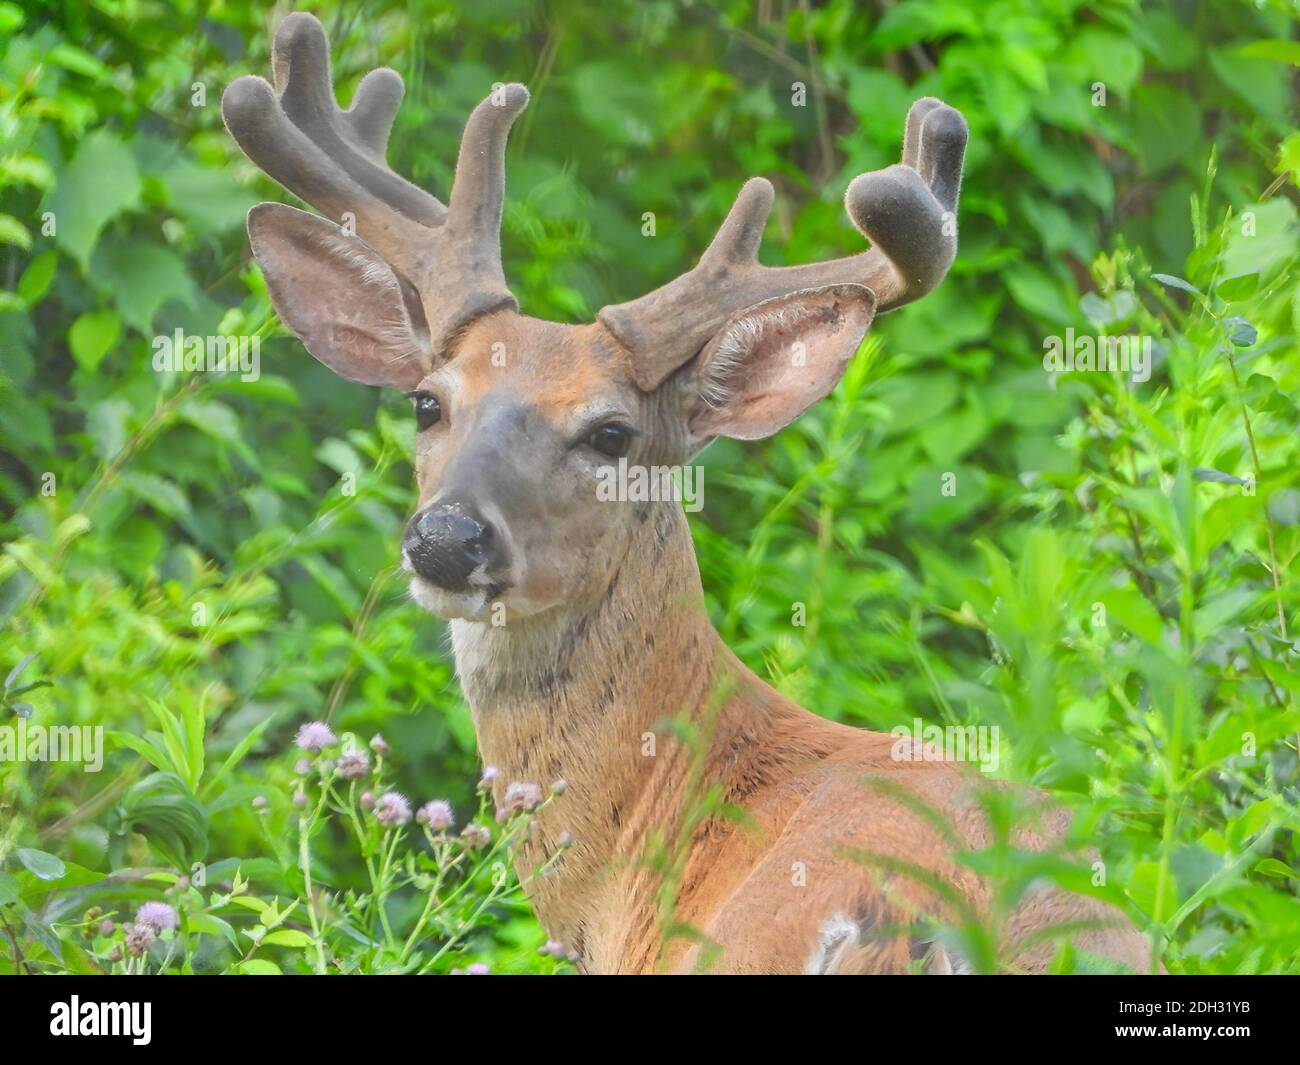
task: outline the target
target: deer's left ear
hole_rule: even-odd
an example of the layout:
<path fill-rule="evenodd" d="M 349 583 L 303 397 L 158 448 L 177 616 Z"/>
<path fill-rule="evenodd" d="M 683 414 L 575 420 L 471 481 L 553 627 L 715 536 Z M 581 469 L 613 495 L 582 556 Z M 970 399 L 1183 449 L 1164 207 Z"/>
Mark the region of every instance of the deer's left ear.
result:
<path fill-rule="evenodd" d="M 690 393 L 687 427 L 692 438 L 701 443 L 717 435 L 746 440 L 765 437 L 777 432 L 834 389 L 869 328 L 875 315 L 876 297 L 870 289 L 858 284 L 839 284 L 796 292 L 763 301 L 733 316 L 706 345 L 687 370 L 684 382 Z"/>

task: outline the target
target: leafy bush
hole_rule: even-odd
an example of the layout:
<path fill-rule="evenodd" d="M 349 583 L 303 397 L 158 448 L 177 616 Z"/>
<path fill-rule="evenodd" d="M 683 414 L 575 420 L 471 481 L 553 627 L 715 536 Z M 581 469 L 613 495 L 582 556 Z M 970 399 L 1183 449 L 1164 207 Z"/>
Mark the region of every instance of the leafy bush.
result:
<path fill-rule="evenodd" d="M 377 733 L 365 749 L 351 735 L 339 739 L 324 722 L 306 723 L 296 735 L 299 752 L 290 771 L 271 763 L 263 771 L 270 784 L 292 781 L 292 793 L 273 787 L 252 801 L 262 846 L 274 859 L 227 860 L 209 865 L 191 859 L 206 848 L 205 817 L 189 796 L 212 792 L 239 757 L 240 749 L 202 788 L 202 716 L 180 721 L 159 705 L 161 733 L 124 743 L 159 769 L 128 789 L 117 816 L 148 837 L 153 850 L 184 873 L 117 868 L 109 875 L 71 865 L 46 852 L 22 847 L 15 852 L 17 875 L 0 872 L 1 905 L 12 906 L 34 938 L 15 958 L 13 968 L 30 972 L 50 966 L 81 972 L 278 974 L 282 972 L 487 973 L 484 962 L 453 968 L 467 942 L 505 910 L 522 906 L 521 887 L 514 874 L 516 850 L 538 814 L 564 790 L 559 784 L 546 796 L 538 784 L 512 783 L 495 832 L 486 818 L 491 768 L 480 783 L 477 814 L 456 834 L 454 812 L 446 800 L 431 800 L 415 810 L 406 796 L 386 786 L 387 741 Z M 313 857 L 313 843 L 330 834 L 349 837 L 366 878 L 362 888 L 327 893 L 315 878 L 332 873 Z M 169 902 L 146 896 L 132 915 L 115 909 L 139 894 L 123 888 L 133 882 L 167 895 Z M 249 876 L 272 889 L 286 885 L 293 898 L 263 897 L 251 889 Z M 559 963 L 570 959 L 564 944 L 548 941 L 538 953 Z M 532 875 L 543 875 L 563 854 L 563 846 Z M 425 846 L 410 838 L 413 819 Z M 225 890 L 207 890 L 210 880 Z"/>
<path fill-rule="evenodd" d="M 1076 809 L 1075 834 L 1102 850 L 1106 883 L 1081 885 L 1123 903 L 1173 972 L 1296 971 L 1300 948 L 1297 871 L 1296 528 L 1297 176 L 1300 142 L 1290 119 L 1296 20 L 1286 4 L 917 0 L 780 5 L 746 2 L 399 3 L 310 3 L 330 28 L 342 98 L 369 67 L 394 64 L 409 85 L 395 137 L 395 169 L 445 195 L 463 116 L 495 81 L 525 80 L 535 96 L 511 143 L 506 268 L 526 312 L 575 321 L 689 267 L 748 175 L 765 173 L 779 186 L 764 261 L 797 263 L 857 248 L 837 199 L 851 176 L 894 160 L 908 103 L 931 93 L 962 109 L 971 125 L 959 260 L 938 292 L 882 321 L 833 398 L 772 441 L 707 451 L 708 507 L 694 524 L 711 612 L 736 652 L 788 694 L 821 713 L 885 731 L 913 720 L 1000 726 L 1004 776 L 1036 783 Z M 167 900 L 182 922 L 120 966 L 213 969 L 339 965 L 371 971 L 481 961 L 496 971 L 552 971 L 542 930 L 479 862 L 460 901 L 401 957 L 428 882 L 459 853 L 453 845 L 395 835 L 399 884 L 375 885 L 384 836 L 331 777 L 292 773 L 283 752 L 304 720 L 359 736 L 382 730 L 403 757 L 381 786 L 474 807 L 474 734 L 436 624 L 405 600 L 393 563 L 411 492 L 410 418 L 402 400 L 339 384 L 277 326 L 241 227 L 249 204 L 284 195 L 245 163 L 220 126 L 219 92 L 236 75 L 268 69 L 264 5 L 110 0 L 41 4 L 0 2 L 0 423 L 4 553 L 0 557 L 0 668 L 36 656 L 6 689 L 7 723 L 106 727 L 105 773 L 62 762 L 0 763 L 0 932 L 11 949 L 0 966 L 53 970 L 102 965 L 143 903 Z M 1065 332 L 1152 338 L 1152 378 L 1044 372 L 1044 339 Z M 154 339 L 185 334 L 258 335 L 261 377 L 156 371 Z M 310 804 L 307 865 L 294 845 L 299 776 Z M 481 903 L 482 926 L 454 927 Z M 241 929 L 276 925 L 253 945 Z"/>

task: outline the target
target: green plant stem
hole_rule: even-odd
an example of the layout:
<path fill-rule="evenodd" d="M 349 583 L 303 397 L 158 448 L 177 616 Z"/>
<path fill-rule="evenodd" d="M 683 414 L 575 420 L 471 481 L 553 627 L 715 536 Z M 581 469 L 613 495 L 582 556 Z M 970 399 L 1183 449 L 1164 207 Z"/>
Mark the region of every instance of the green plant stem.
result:
<path fill-rule="evenodd" d="M 299 820 L 299 865 L 304 877 L 305 900 L 309 923 L 312 930 L 315 950 L 317 974 L 324 975 L 326 968 L 322 938 L 322 930 L 315 912 L 315 904 L 311 871 L 310 840 L 310 833 L 322 811 L 327 792 L 322 788 L 320 798 L 309 822 L 307 815 L 302 815 Z"/>

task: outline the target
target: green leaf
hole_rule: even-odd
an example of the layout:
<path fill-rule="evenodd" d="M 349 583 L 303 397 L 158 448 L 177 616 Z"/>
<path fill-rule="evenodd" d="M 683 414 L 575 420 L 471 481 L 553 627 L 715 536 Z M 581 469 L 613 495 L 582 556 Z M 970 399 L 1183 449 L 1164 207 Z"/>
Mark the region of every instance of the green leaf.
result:
<path fill-rule="evenodd" d="M 1163 629 L 1164 625 L 1161 616 L 1146 598 L 1133 588 L 1113 588 L 1102 593 L 1099 598 L 1106 608 L 1110 617 L 1117 621 L 1122 627 L 1153 647 L 1160 648 L 1164 645 Z"/>
<path fill-rule="evenodd" d="M 1272 858 L 1266 858 L 1257 863 L 1254 868 L 1255 873 L 1279 878 L 1300 880 L 1300 874 L 1279 860 Z"/>
<path fill-rule="evenodd" d="M 56 273 L 58 261 L 58 252 L 50 249 L 33 258 L 19 279 L 16 291 L 19 297 L 29 306 L 39 302 L 48 291 Z"/>
<path fill-rule="evenodd" d="M 177 254 L 163 247 L 138 241 L 105 241 L 94 258 L 94 275 L 102 280 L 124 320 L 139 332 L 147 335 L 152 331 L 154 318 L 161 307 L 171 299 L 190 307 L 194 305 L 196 290 L 185 263 Z"/>
<path fill-rule="evenodd" d="M 31 691 L 53 686 L 52 682 L 45 680 L 39 680 L 11 689 L 9 693 L 12 696 L 21 695 Z"/>
<path fill-rule="evenodd" d="M 214 915 L 200 912 L 186 914 L 186 928 L 190 932 L 220 936 L 226 939 L 237 951 L 240 947 L 235 929 L 226 921 Z"/>
<path fill-rule="evenodd" d="M 56 241 L 74 257 L 85 271 L 89 271 L 91 254 L 105 225 L 120 213 L 138 206 L 141 184 L 134 157 L 125 144 L 113 132 L 99 128 L 87 135 L 81 142 L 74 156 L 58 177 L 56 188 L 47 201 L 46 207 L 54 216 L 56 227 Z"/>
<path fill-rule="evenodd" d="M 24 671 L 37 656 L 37 652 L 32 652 L 23 657 L 10 671 L 5 678 L 4 685 L 6 689 L 12 688 L 15 683 Z"/>
<path fill-rule="evenodd" d="M 23 24 L 25 16 L 21 8 L 16 4 L 5 0 L 0 6 L 0 33 L 9 33 L 18 28 Z"/>
<path fill-rule="evenodd" d="M 1300 66 L 1300 42 L 1290 40 L 1270 39 L 1252 42 L 1238 49 L 1237 54 L 1243 58 L 1268 60 Z"/>
<path fill-rule="evenodd" d="M 45 55 L 47 61 L 75 73 L 100 81 L 109 77 L 111 72 L 99 59 L 83 49 L 66 42 L 60 42 Z"/>
<path fill-rule="evenodd" d="M 0 213 L 0 242 L 18 246 L 25 250 L 30 250 L 32 241 L 30 233 L 26 227 L 12 216 Z"/>
<path fill-rule="evenodd" d="M 89 869 L 71 862 L 61 862 L 61 874 L 54 879 L 41 878 L 28 871 L 22 871 L 17 876 L 21 895 L 24 900 L 31 900 L 44 897 L 53 892 L 100 882 L 106 879 L 106 874 Z"/>
<path fill-rule="evenodd" d="M 1184 159 L 1189 145 L 1200 141 L 1201 115 L 1196 102 L 1182 89 L 1163 82 L 1155 81 L 1138 83 L 1130 96 L 1133 102 L 1132 135 L 1137 155 L 1149 172 L 1154 174 Z M 1187 203 L 1185 196 L 1182 200 L 1184 213 Z"/>
<path fill-rule="evenodd" d="M 1289 110 L 1292 100 L 1288 79 L 1274 64 L 1278 57 L 1256 58 L 1247 57 L 1229 47 L 1209 49 L 1209 65 L 1218 79 L 1248 104 L 1251 114 L 1294 125 Z"/>
<path fill-rule="evenodd" d="M 1199 482 L 1226 483 L 1225 484 L 1243 485 L 1247 482 L 1241 478 L 1213 468 L 1197 467 L 1193 471 L 1195 480 Z"/>
<path fill-rule="evenodd" d="M 85 514 L 75 513 L 61 521 L 55 531 L 54 538 L 55 547 L 61 549 L 87 533 L 93 528 L 93 523 Z"/>
<path fill-rule="evenodd" d="M 1106 299 L 1094 293 L 1087 293 L 1080 299 L 1080 306 L 1089 320 L 1098 325 L 1105 326 L 1128 320 L 1137 309 L 1137 303 L 1132 293 L 1126 290 L 1119 290 Z"/>
<path fill-rule="evenodd" d="M 208 847 L 208 818 L 202 807 L 197 803 L 185 782 L 173 773 L 157 772 L 146 777 L 127 790 L 111 819 L 111 830 L 119 834 L 135 831 L 143 835 L 154 849 L 171 864 L 184 868 L 205 855 Z"/>
<path fill-rule="evenodd" d="M 340 474 L 351 473 L 359 477 L 366 468 L 366 465 L 351 445 L 338 438 L 330 437 L 325 440 L 317 447 L 315 454 L 318 460 Z"/>
<path fill-rule="evenodd" d="M 1234 345 L 1240 347 L 1247 347 L 1253 345 L 1258 337 L 1257 328 L 1244 318 L 1239 316 L 1233 316 L 1223 320 L 1223 325 L 1229 341 Z"/>
<path fill-rule="evenodd" d="M 1012 297 L 1019 306 L 1030 313 L 1056 324 L 1069 324 L 1073 318 L 1070 306 L 1058 281 L 1039 265 L 1029 266 L 1016 266 L 1005 271 L 1003 279 Z"/>
<path fill-rule="evenodd" d="M 119 475 L 119 482 L 141 501 L 168 517 L 182 522 L 192 516 L 191 502 L 184 491 L 174 483 L 154 474 L 137 471 L 128 471 Z"/>
<path fill-rule="evenodd" d="M 257 197 L 235 182 L 232 171 L 227 168 L 217 169 L 183 158 L 170 168 L 164 176 L 172 209 L 189 222 L 199 231 L 217 233 L 241 226 L 249 210 L 257 201 Z"/>
<path fill-rule="evenodd" d="M 47 852 L 28 848 L 18 848 L 15 853 L 20 862 L 32 873 L 41 880 L 52 881 L 63 877 L 66 870 L 64 862 L 56 856 Z"/>
<path fill-rule="evenodd" d="M 9 156 L 0 161 L 0 179 L 6 182 L 27 184 L 44 190 L 50 188 L 54 183 L 54 174 L 48 163 L 43 159 L 34 155 L 27 154 Z"/>
<path fill-rule="evenodd" d="M 11 874 L 0 870 L 0 908 L 17 901 L 20 897 L 19 881 Z"/>
<path fill-rule="evenodd" d="M 247 733 L 240 741 L 204 787 L 201 794 L 205 798 L 211 796 L 220 782 L 238 765 L 276 719 L 278 715 L 272 713 Z"/>
<path fill-rule="evenodd" d="M 282 975 L 281 970 L 275 963 L 262 959 L 250 959 L 240 963 L 237 967 L 239 973 L 247 975 Z"/>
<path fill-rule="evenodd" d="M 1251 272 L 1222 279 L 1215 287 L 1216 294 L 1226 301 L 1237 301 L 1247 298 L 1257 290 L 1259 282 L 1259 272 Z"/>
<path fill-rule="evenodd" d="M 1300 132 L 1294 133 L 1283 139 L 1278 148 L 1278 160 L 1277 169 L 1281 172 L 1290 173 L 1293 183 L 1300 182 Z"/>
<path fill-rule="evenodd" d="M 133 751 L 148 761 L 157 769 L 163 772 L 175 773 L 178 767 L 174 766 L 170 757 L 166 752 L 146 739 L 131 733 L 118 730 L 111 730 L 106 733 L 109 740 L 120 746 Z"/>
<path fill-rule="evenodd" d="M 1152 279 L 1168 287 L 1179 289 L 1204 299 L 1204 294 L 1189 282 L 1181 278 L 1171 275 L 1160 273 L 1151 274 Z"/>
<path fill-rule="evenodd" d="M 128 439 L 127 420 L 131 413 L 131 404 L 125 399 L 111 399 L 93 405 L 86 416 L 86 430 L 95 444 L 95 452 L 100 458 L 107 459 L 119 453 Z"/>
<path fill-rule="evenodd" d="M 172 760 L 176 772 L 192 792 L 197 790 L 198 781 L 202 768 L 202 751 L 195 755 L 190 710 L 192 698 L 183 694 L 185 701 L 180 715 L 173 713 L 160 700 L 147 698 L 146 702 L 162 730 L 163 745 Z M 201 741 L 202 728 L 200 724 L 199 732 Z"/>
<path fill-rule="evenodd" d="M 180 405 L 177 414 L 201 432 L 228 446 L 252 465 L 257 466 L 257 456 L 248 446 L 239 415 L 232 407 L 220 402 L 189 399 Z"/>
<path fill-rule="evenodd" d="M 83 313 L 74 322 L 68 334 L 68 344 L 80 368 L 92 372 L 97 369 L 104 356 L 111 350 L 120 335 L 121 321 L 117 314 L 110 310 Z"/>
<path fill-rule="evenodd" d="M 306 948 L 314 946 L 315 940 L 309 935 L 301 931 L 290 929 L 280 929 L 269 933 L 263 938 L 262 943 L 289 947 Z"/>

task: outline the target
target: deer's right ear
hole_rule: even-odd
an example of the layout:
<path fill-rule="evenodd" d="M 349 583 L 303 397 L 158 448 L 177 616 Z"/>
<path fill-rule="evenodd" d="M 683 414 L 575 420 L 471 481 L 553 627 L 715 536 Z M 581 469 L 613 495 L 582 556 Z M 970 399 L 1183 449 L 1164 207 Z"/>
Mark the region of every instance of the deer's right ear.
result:
<path fill-rule="evenodd" d="M 432 360 L 429 331 L 417 294 L 370 246 L 327 219 L 279 203 L 262 203 L 250 209 L 247 224 L 252 250 L 264 274 L 272 301 L 281 320 L 318 360 L 347 380 L 407 390 L 414 387 L 430 371 Z"/>

